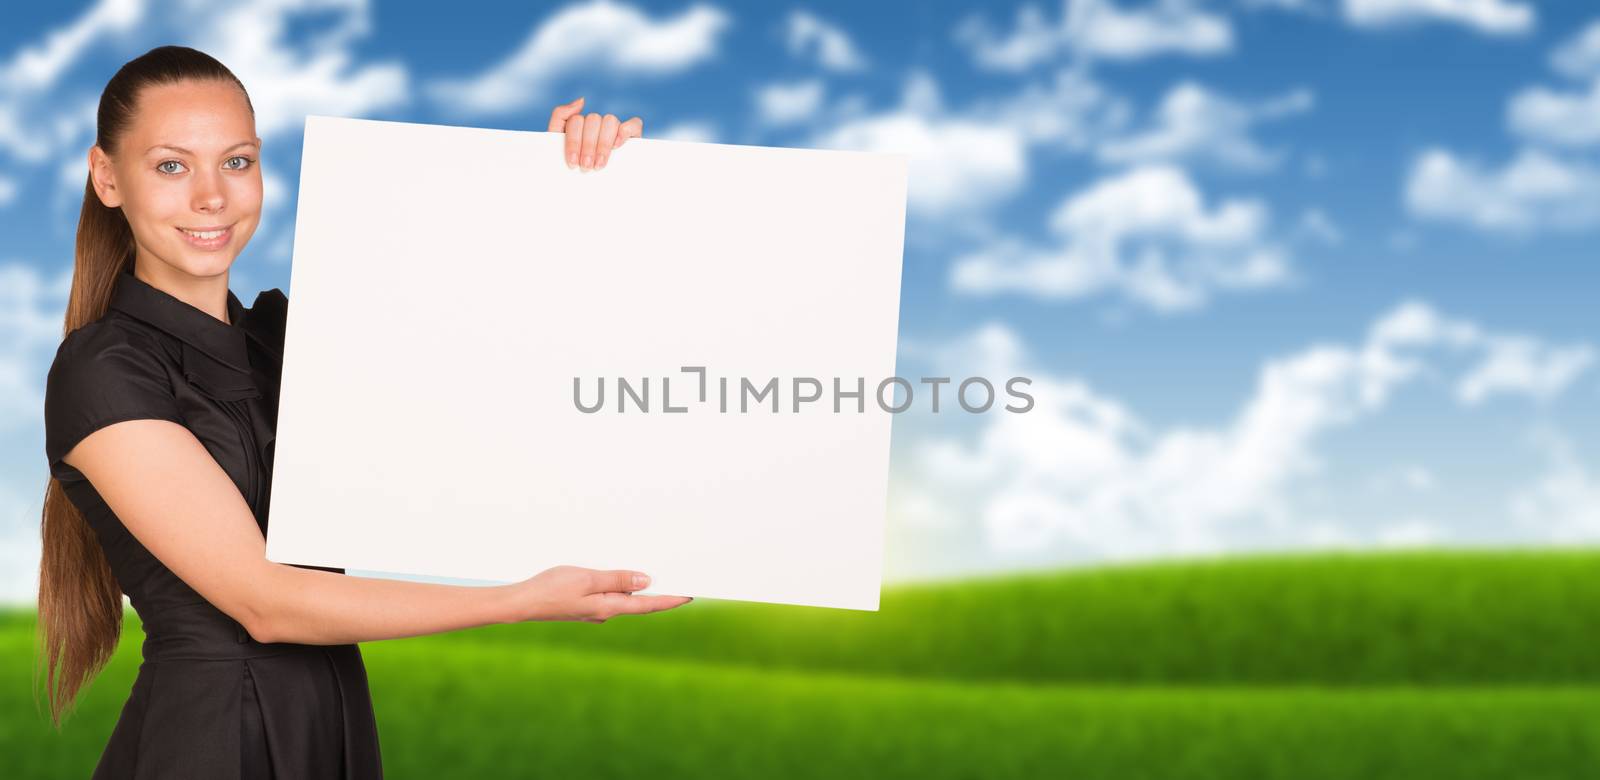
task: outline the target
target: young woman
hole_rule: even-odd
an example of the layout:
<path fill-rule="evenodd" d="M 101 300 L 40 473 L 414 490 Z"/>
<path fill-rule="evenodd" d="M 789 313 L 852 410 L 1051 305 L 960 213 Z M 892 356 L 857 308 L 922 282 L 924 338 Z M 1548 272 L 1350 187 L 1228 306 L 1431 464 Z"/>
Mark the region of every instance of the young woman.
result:
<path fill-rule="evenodd" d="M 691 601 L 685 597 L 632 595 L 649 581 L 639 572 L 556 567 L 516 584 L 494 587 L 452 586 L 343 576 L 343 570 L 277 564 L 264 559 L 265 535 L 287 299 L 276 289 L 261 293 L 247 309 L 228 289 L 229 268 L 256 229 L 263 197 L 253 110 L 242 84 L 220 62 L 192 48 L 159 47 L 123 65 L 102 91 L 76 243 L 75 269 L 61 345 L 49 373 L 45 404 L 47 454 L 52 476 L 45 497 L 39 607 L 42 664 L 54 723 L 110 658 L 118 643 L 125 592 L 144 623 L 143 664 L 95 771 L 95 778 L 379 778 L 382 774 L 377 730 L 358 642 L 429 634 L 489 624 L 536 620 L 604 621 L 612 616 L 662 611 Z M 568 167 L 598 170 L 627 138 L 640 136 L 642 120 L 580 114 L 582 98 L 553 110 L 548 130 L 565 133 Z"/>

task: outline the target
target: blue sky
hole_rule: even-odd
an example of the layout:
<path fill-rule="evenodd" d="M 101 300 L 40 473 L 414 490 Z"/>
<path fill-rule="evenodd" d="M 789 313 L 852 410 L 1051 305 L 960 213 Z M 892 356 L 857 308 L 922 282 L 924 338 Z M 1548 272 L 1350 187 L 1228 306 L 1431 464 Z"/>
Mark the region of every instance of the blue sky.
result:
<path fill-rule="evenodd" d="M 211 52 L 241 76 L 257 107 L 269 196 L 262 226 L 235 266 L 231 286 L 243 297 L 288 283 L 302 119 L 313 113 L 543 131 L 552 106 L 585 94 L 589 110 L 643 117 L 645 138 L 902 152 L 912 156 L 898 374 L 1035 376 L 1040 407 L 1026 415 L 901 415 L 896 417 L 886 577 L 891 581 L 971 572 L 1263 549 L 1420 544 L 1585 544 L 1600 537 L 1600 448 L 1595 241 L 1600 229 L 1600 8 L 1577 0 L 1242 0 L 1238 2 L 848 3 L 452 3 L 448 15 L 419 4 L 283 0 L 243 3 L 118 2 L 22 4 L 0 24 L 0 586 L 0 598 L 31 600 L 38 557 L 38 503 L 45 477 L 39 399 L 58 334 L 96 97 L 119 64 L 157 44 L 183 43 Z"/>

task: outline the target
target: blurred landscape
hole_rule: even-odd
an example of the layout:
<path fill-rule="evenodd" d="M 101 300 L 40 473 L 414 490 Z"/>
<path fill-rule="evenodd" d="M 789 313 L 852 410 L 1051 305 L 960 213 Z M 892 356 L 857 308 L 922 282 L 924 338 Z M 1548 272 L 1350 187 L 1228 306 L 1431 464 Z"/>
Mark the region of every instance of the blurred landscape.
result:
<path fill-rule="evenodd" d="M 1426 551 L 1245 557 L 1014 575 L 889 589 L 878 613 L 705 601 L 656 615 L 617 618 L 605 624 L 527 623 L 364 645 L 388 777 L 702 777 L 1449 778 L 1583 778 L 1600 762 L 1600 551 L 1498 551 Z M 0 745 L 11 779 L 81 777 L 91 771 L 138 665 L 139 624 L 131 618 L 119 655 L 60 734 L 53 734 L 27 694 L 33 615 L 13 610 L 0 619 Z"/>

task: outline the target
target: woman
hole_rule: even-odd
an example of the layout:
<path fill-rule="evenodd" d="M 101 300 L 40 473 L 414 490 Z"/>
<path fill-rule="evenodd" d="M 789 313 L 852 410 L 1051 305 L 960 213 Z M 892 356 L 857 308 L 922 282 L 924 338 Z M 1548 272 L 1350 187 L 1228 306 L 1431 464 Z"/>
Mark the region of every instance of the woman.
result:
<path fill-rule="evenodd" d="M 358 642 L 429 634 L 495 623 L 540 620 L 603 622 L 613 615 L 655 612 L 688 603 L 688 597 L 631 595 L 649 581 L 639 572 L 557 567 L 510 586 L 470 587 L 348 577 L 340 570 L 267 562 L 264 545 L 287 299 L 276 289 L 261 293 L 248 309 L 228 290 L 229 267 L 256 229 L 263 197 L 253 110 L 243 86 L 223 64 L 193 48 L 159 47 L 125 64 L 104 88 L 77 237 L 75 269 L 62 342 L 46 382 L 46 448 L 52 475 L 45 497 L 39 614 L 46 684 L 54 723 L 117 648 L 125 592 L 144 623 L 143 663 L 93 777 L 181 778 L 194 777 L 378 778 L 382 775 L 377 731 Z M 549 130 L 565 133 L 567 163 L 586 171 L 604 167 L 612 150 L 640 134 L 641 120 L 579 114 L 582 98 L 553 110 Z"/>

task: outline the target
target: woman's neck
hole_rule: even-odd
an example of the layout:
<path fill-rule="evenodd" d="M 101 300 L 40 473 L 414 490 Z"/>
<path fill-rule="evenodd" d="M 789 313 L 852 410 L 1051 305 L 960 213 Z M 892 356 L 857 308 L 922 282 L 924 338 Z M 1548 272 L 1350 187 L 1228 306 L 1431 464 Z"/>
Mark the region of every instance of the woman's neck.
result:
<path fill-rule="evenodd" d="M 144 257 L 141 252 L 136 258 L 134 272 L 136 278 L 216 318 L 225 324 L 229 324 L 227 301 L 228 289 L 228 271 L 214 277 L 198 277 L 183 272 L 162 261 Z"/>

